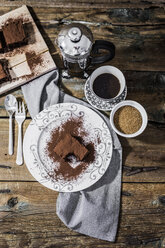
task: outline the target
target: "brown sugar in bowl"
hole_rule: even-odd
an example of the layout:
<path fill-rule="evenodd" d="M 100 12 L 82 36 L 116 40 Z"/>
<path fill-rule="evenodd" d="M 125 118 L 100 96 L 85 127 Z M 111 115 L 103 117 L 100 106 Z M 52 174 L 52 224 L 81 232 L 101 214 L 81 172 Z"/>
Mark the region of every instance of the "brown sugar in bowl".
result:
<path fill-rule="evenodd" d="M 112 109 L 110 116 L 110 122 L 113 129 L 118 135 L 128 138 L 132 138 L 137 136 L 141 134 L 145 129 L 147 125 L 148 119 L 147 114 L 143 106 L 138 103 L 134 101 L 127 100 L 119 103 Z"/>

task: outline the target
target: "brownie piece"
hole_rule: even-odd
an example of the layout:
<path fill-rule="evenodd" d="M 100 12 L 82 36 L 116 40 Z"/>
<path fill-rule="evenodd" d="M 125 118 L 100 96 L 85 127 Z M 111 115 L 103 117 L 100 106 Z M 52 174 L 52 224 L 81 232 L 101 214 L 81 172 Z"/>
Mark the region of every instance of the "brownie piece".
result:
<path fill-rule="evenodd" d="M 8 77 L 7 72 L 6 74 L 4 67 L 3 69 L 3 64 L 0 60 L 0 82 L 2 82 L 6 81 Z"/>
<path fill-rule="evenodd" d="M 5 45 L 6 47 L 4 36 L 2 31 L 0 29 L 0 53 L 3 53 L 4 51 Z"/>
<path fill-rule="evenodd" d="M 84 145 L 80 144 L 80 142 L 69 134 L 66 134 L 65 138 L 60 140 L 59 142 L 54 149 L 54 152 L 62 158 L 65 159 L 68 155 L 73 154 L 74 154 L 76 158 L 78 158 L 81 162 L 86 155 L 87 155 L 88 151 L 85 147 Z"/>
<path fill-rule="evenodd" d="M 11 78 L 8 67 L 8 61 L 5 59 L 1 59 L 0 62 L 0 83 L 8 81 L 12 80 L 11 79 Z"/>
<path fill-rule="evenodd" d="M 2 28 L 3 33 L 7 46 L 12 47 L 18 45 L 22 45 L 25 41 L 25 37 L 26 39 L 25 33 L 23 28 L 23 24 L 22 20 L 9 20 Z"/>

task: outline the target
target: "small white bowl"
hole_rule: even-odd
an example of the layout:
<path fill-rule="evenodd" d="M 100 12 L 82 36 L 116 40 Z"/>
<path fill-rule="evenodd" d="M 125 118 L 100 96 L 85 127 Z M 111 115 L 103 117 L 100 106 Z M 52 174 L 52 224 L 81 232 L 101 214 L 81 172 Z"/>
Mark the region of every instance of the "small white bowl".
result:
<path fill-rule="evenodd" d="M 137 136 L 141 134 L 145 129 L 147 125 L 148 121 L 148 117 L 146 112 L 142 105 L 141 105 L 135 101 L 127 100 L 125 101 L 123 101 L 117 104 L 112 110 L 110 116 L 110 123 L 113 129 L 118 135 L 128 138 L 132 138 Z M 123 107 L 124 106 L 131 106 L 135 108 L 141 113 L 142 119 L 142 125 L 140 129 L 136 132 L 132 134 L 126 134 L 121 132 L 115 127 L 114 120 L 114 116 L 116 112 L 119 108 Z"/>

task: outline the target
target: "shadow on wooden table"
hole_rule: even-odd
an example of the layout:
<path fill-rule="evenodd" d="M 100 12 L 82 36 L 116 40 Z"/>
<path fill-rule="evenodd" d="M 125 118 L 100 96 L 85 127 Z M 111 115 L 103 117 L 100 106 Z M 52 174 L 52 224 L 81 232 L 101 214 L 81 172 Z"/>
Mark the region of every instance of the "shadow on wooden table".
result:
<path fill-rule="evenodd" d="M 164 138 L 164 131 L 165 125 L 163 124 L 157 123 L 151 124 L 150 121 L 145 131 L 140 135 L 132 139 L 126 139 L 122 137 L 119 137 L 123 150 L 123 167 L 124 177 L 127 181 L 128 177 L 128 176 L 132 176 L 136 174 L 138 174 L 142 172 L 150 172 L 154 170 L 162 170 L 164 166 L 165 155 L 164 150 L 165 141 Z M 136 179 L 138 180 L 137 176 Z"/>
<path fill-rule="evenodd" d="M 122 151 L 122 158 L 123 162 L 122 162 L 124 166 L 125 164 L 126 159 L 130 152 L 131 153 L 132 152 L 132 148 L 129 144 L 126 138 L 119 136 L 118 137 L 120 142 L 123 150 Z"/>
<path fill-rule="evenodd" d="M 32 7 L 28 6 L 28 8 L 38 28 L 46 43 L 52 56 L 54 61 L 58 68 L 62 68 L 63 67 L 62 62 L 62 61 L 59 54 L 56 52 L 58 52 L 55 46 L 45 31 L 40 21 L 36 15 Z M 54 55 L 52 54 L 55 53 Z"/>
<path fill-rule="evenodd" d="M 142 143 L 145 144 L 158 145 L 156 144 L 162 145 L 160 144 L 165 144 L 164 134 L 165 128 L 165 123 L 160 124 L 160 123 L 149 122 L 147 127 L 143 133 L 135 138 L 137 141 Z"/>

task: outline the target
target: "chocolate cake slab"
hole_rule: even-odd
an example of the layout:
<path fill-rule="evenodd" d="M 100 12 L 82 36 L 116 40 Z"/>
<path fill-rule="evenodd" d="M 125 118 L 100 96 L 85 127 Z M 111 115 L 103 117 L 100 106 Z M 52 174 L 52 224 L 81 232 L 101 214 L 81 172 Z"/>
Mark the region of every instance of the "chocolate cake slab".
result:
<path fill-rule="evenodd" d="M 19 46 L 20 44 L 20 46 L 25 42 L 25 38 L 26 38 L 23 26 L 23 24 L 22 20 L 18 19 L 19 20 L 14 20 L 10 19 L 2 28 L 3 33 L 6 43 L 6 45 L 10 47 L 18 45 Z"/>
<path fill-rule="evenodd" d="M 7 60 L 0 60 L 0 83 L 8 81 L 10 77 L 9 76 L 7 65 L 7 63 L 8 65 Z"/>
<path fill-rule="evenodd" d="M 54 150 L 55 153 L 56 151 L 56 154 L 65 159 L 68 155 L 73 154 L 74 154 L 76 158 L 77 158 L 81 161 L 83 160 L 86 155 L 87 155 L 88 151 L 84 145 L 80 143 L 77 139 L 73 137 L 69 134 L 66 134 L 66 135 L 63 140 L 62 138 L 56 146 Z"/>

